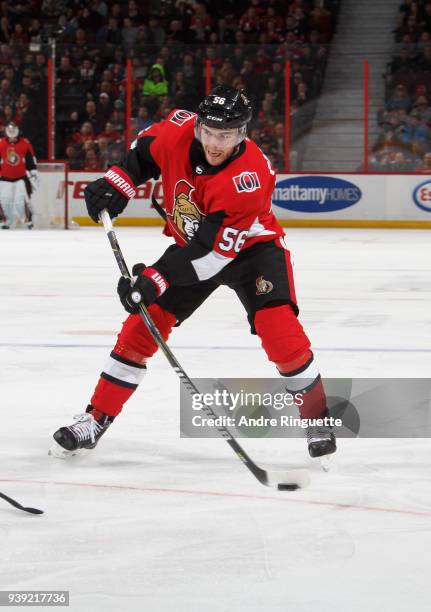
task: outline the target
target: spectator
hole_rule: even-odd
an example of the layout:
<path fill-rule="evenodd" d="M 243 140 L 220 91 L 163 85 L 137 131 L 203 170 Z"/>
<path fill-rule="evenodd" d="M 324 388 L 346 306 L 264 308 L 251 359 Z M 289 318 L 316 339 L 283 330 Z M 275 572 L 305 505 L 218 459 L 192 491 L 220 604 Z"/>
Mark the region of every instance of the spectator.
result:
<path fill-rule="evenodd" d="M 386 107 L 389 111 L 402 109 L 409 113 L 412 103 L 405 86 L 403 84 L 399 83 L 388 100 Z"/>
<path fill-rule="evenodd" d="M 99 134 L 99 138 L 101 138 L 105 139 L 109 142 L 119 141 L 123 138 L 122 137 L 119 131 L 116 130 L 116 128 L 112 122 L 107 122 L 103 131 Z"/>
<path fill-rule="evenodd" d="M 102 16 L 99 12 L 95 11 L 91 7 L 84 6 L 84 7 L 80 16 L 78 19 L 79 28 L 91 34 L 95 32 L 102 26 L 104 21 Z"/>
<path fill-rule="evenodd" d="M 100 161 L 97 155 L 95 148 L 91 147 L 86 151 L 85 155 L 85 159 L 83 168 L 83 171 L 99 171 L 102 169 L 101 166 Z"/>
<path fill-rule="evenodd" d="M 9 42 L 14 45 L 19 46 L 26 44 L 28 41 L 28 37 L 26 32 L 25 32 L 21 23 L 15 23 L 13 30 L 10 36 Z"/>
<path fill-rule="evenodd" d="M 94 141 L 94 129 L 92 123 L 87 121 L 82 124 L 79 132 L 75 132 L 72 136 L 70 140 L 70 144 L 81 144 L 81 145 L 85 142 L 90 141 Z"/>
<path fill-rule="evenodd" d="M 431 32 L 431 2 L 428 1 L 425 5 L 424 8 L 423 19 L 424 27 L 426 31 Z"/>
<path fill-rule="evenodd" d="M 235 76 L 235 71 L 232 64 L 231 60 L 227 58 L 216 72 L 216 80 L 217 84 L 222 85 L 232 86 L 232 83 Z"/>
<path fill-rule="evenodd" d="M 102 119 L 98 113 L 96 105 L 93 100 L 88 100 L 85 105 L 85 109 L 82 114 L 81 121 L 85 123 L 89 123 L 92 125 L 94 134 L 98 133 L 102 127 Z"/>
<path fill-rule="evenodd" d="M 138 133 L 150 126 L 153 122 L 150 116 L 149 110 L 147 106 L 143 105 L 139 107 L 136 122 L 136 132 Z"/>
<path fill-rule="evenodd" d="M 4 16 L 0 18 L 0 43 L 9 43 L 11 34 L 11 31 L 8 17 Z"/>
<path fill-rule="evenodd" d="M 11 87 L 10 81 L 7 79 L 2 79 L 0 83 L 0 111 L 3 110 L 7 106 L 12 104 L 14 97 Z"/>
<path fill-rule="evenodd" d="M 115 108 L 110 117 L 110 122 L 113 126 L 113 131 L 120 133 L 124 130 L 124 113 L 120 110 Z"/>
<path fill-rule="evenodd" d="M 420 116 L 414 111 L 409 115 L 410 130 L 412 146 L 412 151 L 416 154 L 422 156 L 426 150 L 430 148 L 430 130 L 428 126 L 420 121 Z"/>
<path fill-rule="evenodd" d="M 207 41 L 211 34 L 200 19 L 195 19 L 194 23 L 190 26 L 190 30 L 193 34 L 193 43 L 204 43 Z M 213 33 L 213 39 L 215 36 L 216 42 L 218 42 L 218 38 L 216 34 L 217 33 Z"/>
<path fill-rule="evenodd" d="M 150 70 L 150 74 L 144 81 L 142 92 L 144 97 L 153 98 L 153 99 L 159 96 L 167 95 L 168 91 L 168 83 L 165 78 L 165 72 L 163 66 L 160 64 L 153 64 Z"/>
<path fill-rule="evenodd" d="M 185 81 L 189 86 L 193 86 L 196 81 L 198 73 L 194 58 L 191 53 L 186 53 L 183 58 L 183 63 L 181 67 L 181 71 L 183 72 Z"/>
<path fill-rule="evenodd" d="M 81 170 L 83 161 L 82 149 L 80 145 L 71 144 L 66 147 L 65 154 L 69 164 L 70 170 Z"/>
<path fill-rule="evenodd" d="M 122 36 L 121 31 L 119 28 L 118 20 L 114 17 L 109 17 L 107 25 L 99 29 L 96 36 L 96 41 L 98 44 L 102 44 L 106 45 L 109 50 L 113 52 L 114 48 L 122 43 Z M 107 54 L 105 49 L 105 55 L 110 55 Z"/>
<path fill-rule="evenodd" d="M 122 43 L 124 48 L 127 49 L 131 48 L 136 43 L 138 36 L 138 28 L 135 26 L 130 18 L 126 17 L 123 21 L 123 25 L 121 33 Z"/>
<path fill-rule="evenodd" d="M 56 74 L 56 84 L 59 86 L 63 86 L 72 84 L 78 82 L 78 75 L 72 66 L 70 60 L 69 56 L 62 56 L 60 59 L 60 65 L 57 69 Z"/>
<path fill-rule="evenodd" d="M 106 3 L 102 0 L 92 0 L 90 4 L 91 9 L 95 12 L 102 16 L 105 20 L 108 14 L 108 7 Z"/>
<path fill-rule="evenodd" d="M 107 122 L 111 114 L 113 109 L 113 105 L 110 99 L 109 94 L 105 92 L 100 92 L 97 107 L 97 114 L 100 120 L 103 125 Z"/>
<path fill-rule="evenodd" d="M 150 17 L 148 27 L 149 32 L 148 33 L 148 38 L 147 40 L 148 44 L 152 44 L 158 46 L 164 45 L 166 38 L 166 34 L 164 28 L 160 24 L 158 18 L 153 16 L 154 17 Z"/>
<path fill-rule="evenodd" d="M 6 105 L 3 109 L 3 110 L 0 116 L 0 120 L 2 128 L 3 129 L 9 122 L 17 123 L 17 118 L 16 116 L 12 105 Z"/>
<path fill-rule="evenodd" d="M 132 22 L 135 25 L 139 25 L 141 21 L 142 18 L 139 11 L 138 6 L 135 0 L 129 0 L 127 8 L 127 13 L 128 17 Z"/>
<path fill-rule="evenodd" d="M 42 14 L 48 17 L 57 17 L 62 14 L 66 12 L 67 0 L 43 0 L 42 4 L 41 9 Z"/>
<path fill-rule="evenodd" d="M 78 70 L 79 76 L 80 81 L 86 86 L 90 88 L 92 87 L 95 77 L 95 67 L 93 61 L 89 58 L 84 58 L 81 65 Z"/>
<path fill-rule="evenodd" d="M 173 81 L 170 87 L 172 96 L 174 100 L 175 106 L 180 108 L 184 108 L 188 105 L 184 103 L 187 96 L 187 88 L 184 77 L 184 73 L 180 70 L 175 72 Z"/>
<path fill-rule="evenodd" d="M 35 59 L 35 67 L 34 69 L 36 74 L 38 74 L 41 79 L 45 79 L 47 75 L 47 63 L 45 55 L 42 53 L 37 53 Z"/>
<path fill-rule="evenodd" d="M 412 114 L 414 113 L 415 115 L 421 122 L 431 124 L 431 108 L 429 105 L 427 97 L 421 94 L 416 100 L 413 105 L 413 109 Z"/>
<path fill-rule="evenodd" d="M 418 165 L 415 170 L 415 172 L 425 174 L 431 174 L 431 152 L 427 152 L 423 157 L 422 162 L 422 164 Z"/>
<path fill-rule="evenodd" d="M 391 173 L 403 173 L 410 172 L 412 169 L 411 162 L 406 158 L 404 152 L 399 151 L 394 154 L 393 159 L 389 161 L 387 171 Z"/>
<path fill-rule="evenodd" d="M 431 45 L 426 45 L 423 49 L 417 60 L 416 65 L 418 69 L 427 72 L 431 72 Z M 415 64 L 413 60 L 411 60 L 410 65 L 410 71 L 414 66 Z M 431 3 L 429 6 L 431 7 Z"/>
<path fill-rule="evenodd" d="M 245 40 L 249 43 L 253 43 L 257 42 L 257 39 L 260 28 L 259 18 L 256 11 L 256 7 L 250 6 L 241 17 L 239 22 L 239 26 L 241 31 L 245 36 Z"/>
<path fill-rule="evenodd" d="M 400 49 L 399 54 L 394 57 L 390 64 L 390 71 L 392 75 L 396 75 L 400 77 L 405 74 L 410 73 L 415 62 L 415 57 L 411 55 L 411 51 L 406 46 Z"/>
<path fill-rule="evenodd" d="M 168 44 L 183 43 L 192 42 L 192 36 L 188 36 L 183 27 L 183 24 L 181 20 L 175 19 L 170 22 L 166 41 Z"/>
<path fill-rule="evenodd" d="M 220 18 L 217 22 L 217 29 L 216 31 L 218 39 L 218 42 L 225 44 L 232 44 L 234 40 L 233 30 L 228 26 L 226 19 Z"/>
<path fill-rule="evenodd" d="M 240 75 L 242 79 L 245 84 L 247 91 L 251 98 L 256 98 L 261 90 L 261 78 L 257 76 L 254 72 L 253 66 L 253 62 L 249 59 L 245 59 L 242 67 L 240 71 Z"/>
<path fill-rule="evenodd" d="M 104 138 L 99 135 L 97 139 L 98 151 L 98 156 L 101 169 L 105 170 L 111 162 L 111 159 L 109 141 L 105 138 Z"/>

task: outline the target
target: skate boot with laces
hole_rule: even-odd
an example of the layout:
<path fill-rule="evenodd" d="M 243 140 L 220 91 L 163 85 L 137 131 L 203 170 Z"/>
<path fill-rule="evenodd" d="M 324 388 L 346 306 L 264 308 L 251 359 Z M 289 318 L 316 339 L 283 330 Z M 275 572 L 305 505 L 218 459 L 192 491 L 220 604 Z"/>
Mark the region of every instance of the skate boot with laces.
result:
<path fill-rule="evenodd" d="M 334 434 L 330 425 L 313 425 L 307 427 L 306 431 L 309 453 L 312 458 L 321 457 L 335 453 L 336 449 L 336 439 Z M 328 410 L 327 410 L 318 418 L 323 419 L 330 416 Z"/>
<path fill-rule="evenodd" d="M 63 458 L 77 454 L 82 449 L 92 450 L 96 446 L 99 440 L 111 424 L 115 417 L 109 416 L 93 408 L 90 404 L 84 413 L 75 416 L 75 422 L 71 425 L 59 428 L 53 435 L 55 442 L 48 454 L 58 457 Z"/>

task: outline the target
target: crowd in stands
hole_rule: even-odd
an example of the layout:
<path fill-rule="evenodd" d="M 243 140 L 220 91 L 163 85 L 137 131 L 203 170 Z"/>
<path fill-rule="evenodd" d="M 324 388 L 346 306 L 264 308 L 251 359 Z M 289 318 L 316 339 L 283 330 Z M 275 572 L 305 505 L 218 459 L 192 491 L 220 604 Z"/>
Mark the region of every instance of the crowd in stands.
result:
<path fill-rule="evenodd" d="M 431 173 L 431 0 L 405 0 L 400 7 L 399 22 L 395 31 L 395 51 L 386 76 L 387 92 L 384 108 L 379 112 L 378 121 L 380 128 L 380 135 L 370 158 L 369 169 L 373 171 L 390 172 L 408 172 Z"/>
<path fill-rule="evenodd" d="M 310 126 L 314 110 L 313 101 L 321 88 L 327 56 L 327 46 L 333 34 L 340 0 L 198 0 L 153 0 L 142 3 L 134 0 L 111 2 L 100 0 L 21 0 L 15 3 L 0 2 L 0 130 L 10 118 L 17 122 L 23 133 L 33 141 L 39 158 L 47 157 L 46 110 L 47 106 L 47 62 L 55 38 L 56 69 L 55 78 L 56 158 L 69 160 L 72 169 L 100 170 L 121 159 L 125 151 L 126 61 L 131 58 L 133 64 L 132 135 L 165 117 L 176 107 L 194 110 L 205 91 L 205 60 L 211 60 L 211 84 L 225 84 L 246 88 L 255 109 L 250 132 L 278 170 L 284 167 L 285 84 L 284 67 L 286 58 L 291 62 L 290 100 L 293 141 Z"/>

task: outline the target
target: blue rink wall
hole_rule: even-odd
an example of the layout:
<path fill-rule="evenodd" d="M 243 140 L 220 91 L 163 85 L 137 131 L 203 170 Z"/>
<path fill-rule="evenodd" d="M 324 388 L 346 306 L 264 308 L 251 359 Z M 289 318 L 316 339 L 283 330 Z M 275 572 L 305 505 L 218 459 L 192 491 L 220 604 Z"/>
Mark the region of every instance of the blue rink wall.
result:
<path fill-rule="evenodd" d="M 431 228 L 431 175 L 419 174 L 390 175 L 382 174 L 278 174 L 273 197 L 273 211 L 284 226 L 357 227 Z M 137 197 L 121 218 L 117 220 L 117 225 L 142 226 L 162 225 L 163 222 L 151 205 L 151 196 L 162 202 L 163 196 L 161 181 L 149 181 L 139 188 Z M 70 172 L 68 182 L 69 216 L 81 225 L 92 225 L 86 213 L 83 191 L 91 176 L 88 172 Z"/>

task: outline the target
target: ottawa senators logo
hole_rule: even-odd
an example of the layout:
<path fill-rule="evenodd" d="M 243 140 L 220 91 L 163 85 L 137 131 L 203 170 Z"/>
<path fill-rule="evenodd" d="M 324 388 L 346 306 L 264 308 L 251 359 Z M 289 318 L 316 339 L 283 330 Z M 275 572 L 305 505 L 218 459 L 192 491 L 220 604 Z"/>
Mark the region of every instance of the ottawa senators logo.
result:
<path fill-rule="evenodd" d="M 204 216 L 200 211 L 196 204 L 193 200 L 192 195 L 194 188 L 186 180 L 181 180 L 176 183 L 174 190 L 174 205 L 172 214 L 169 215 L 183 238 L 188 241 L 192 238 L 198 230 Z"/>
<path fill-rule="evenodd" d="M 170 119 L 171 122 L 179 126 L 181 126 L 187 121 L 195 117 L 195 113 L 190 112 L 185 110 L 177 110 L 174 114 Z"/>
<path fill-rule="evenodd" d="M 7 155 L 6 155 L 8 163 L 13 166 L 18 164 L 20 160 L 19 156 L 13 148 L 8 148 L 7 151 Z"/>
<path fill-rule="evenodd" d="M 236 189 L 238 193 L 245 192 L 253 192 L 261 187 L 260 183 L 259 178 L 256 172 L 245 171 L 239 175 L 232 177 Z"/>
<path fill-rule="evenodd" d="M 272 291 L 273 287 L 273 285 L 270 281 L 266 281 L 263 277 L 264 276 L 261 276 L 256 279 L 256 295 L 261 295 L 266 294 Z"/>

